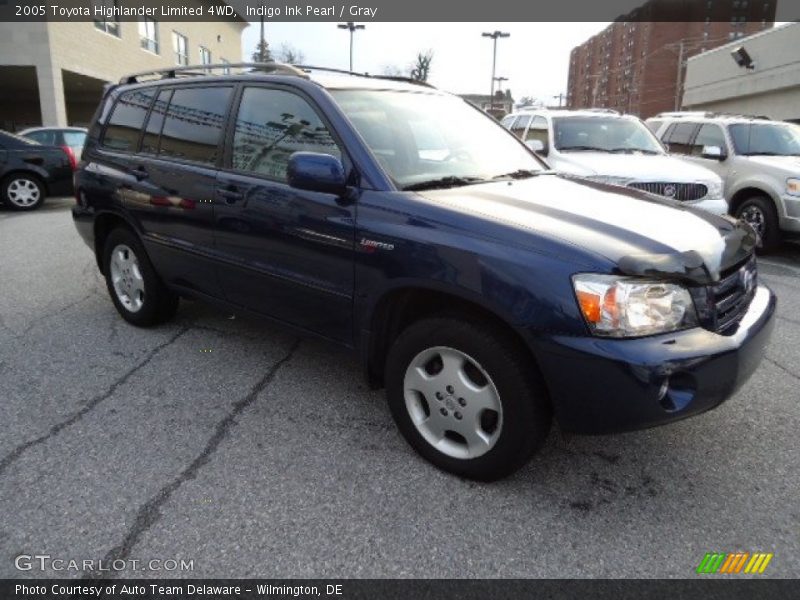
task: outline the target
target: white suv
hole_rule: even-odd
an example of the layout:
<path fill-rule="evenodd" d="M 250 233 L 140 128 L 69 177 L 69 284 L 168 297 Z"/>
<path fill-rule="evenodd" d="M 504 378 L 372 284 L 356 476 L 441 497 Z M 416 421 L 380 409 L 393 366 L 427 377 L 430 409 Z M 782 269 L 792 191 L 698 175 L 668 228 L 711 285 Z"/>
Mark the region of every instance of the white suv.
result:
<path fill-rule="evenodd" d="M 723 178 L 724 194 L 728 200 L 731 214 L 747 222 L 759 233 L 762 250 L 769 251 L 779 244 L 781 237 L 800 237 L 800 129 L 797 125 L 755 117 L 688 112 L 684 113 L 665 113 L 648 120 L 648 126 L 653 128 L 672 154 L 684 160 L 686 164 L 701 165 L 714 171 Z"/>
<path fill-rule="evenodd" d="M 725 214 L 729 208 L 723 196 L 721 178 L 711 170 L 670 157 L 656 137 L 638 118 L 608 110 L 534 110 L 509 114 L 501 123 L 522 140 L 555 170 L 613 184 L 634 188 L 679 201 L 718 214 Z"/>

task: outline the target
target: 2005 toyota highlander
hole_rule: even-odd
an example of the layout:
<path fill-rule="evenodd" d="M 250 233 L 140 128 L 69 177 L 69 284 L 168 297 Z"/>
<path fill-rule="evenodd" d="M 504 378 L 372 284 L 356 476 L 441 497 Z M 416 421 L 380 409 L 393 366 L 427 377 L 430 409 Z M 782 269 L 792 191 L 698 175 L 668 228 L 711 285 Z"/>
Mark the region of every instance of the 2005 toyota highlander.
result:
<path fill-rule="evenodd" d="M 637 191 L 556 174 L 496 121 L 462 100 L 423 84 L 268 63 L 217 77 L 208 65 L 130 76 L 107 90 L 91 127 L 76 180 L 75 226 L 95 253 L 113 303 L 124 319 L 136 325 L 154 325 L 174 316 L 181 295 L 204 299 L 233 310 L 263 316 L 358 350 L 370 383 L 386 388 L 391 412 L 404 437 L 419 453 L 440 468 L 471 478 L 492 480 L 514 472 L 542 445 L 555 415 L 563 430 L 590 433 L 623 431 L 671 422 L 716 407 L 735 392 L 756 368 L 771 331 L 776 297 L 757 281 L 754 232 L 748 225 Z"/>

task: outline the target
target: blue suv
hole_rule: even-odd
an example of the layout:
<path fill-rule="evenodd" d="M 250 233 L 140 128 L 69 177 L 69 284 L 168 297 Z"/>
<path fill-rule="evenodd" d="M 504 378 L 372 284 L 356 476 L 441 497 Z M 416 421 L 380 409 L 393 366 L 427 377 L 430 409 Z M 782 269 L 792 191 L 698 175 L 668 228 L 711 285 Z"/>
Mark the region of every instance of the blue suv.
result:
<path fill-rule="evenodd" d="M 544 443 L 554 415 L 564 430 L 588 433 L 615 432 L 663 424 L 714 408 L 730 396 L 755 370 L 772 329 L 776 298 L 757 281 L 754 231 L 745 224 L 634 190 L 556 174 L 496 121 L 459 98 L 419 83 L 268 63 L 233 68 L 247 71 L 216 76 L 209 65 L 129 76 L 107 89 L 90 130 L 76 180 L 75 225 L 94 253 L 113 302 L 123 319 L 140 326 L 156 325 L 173 317 L 183 295 L 274 320 L 358 351 L 370 384 L 385 387 L 392 416 L 410 445 L 438 467 L 472 479 L 493 480 L 514 472 Z"/>

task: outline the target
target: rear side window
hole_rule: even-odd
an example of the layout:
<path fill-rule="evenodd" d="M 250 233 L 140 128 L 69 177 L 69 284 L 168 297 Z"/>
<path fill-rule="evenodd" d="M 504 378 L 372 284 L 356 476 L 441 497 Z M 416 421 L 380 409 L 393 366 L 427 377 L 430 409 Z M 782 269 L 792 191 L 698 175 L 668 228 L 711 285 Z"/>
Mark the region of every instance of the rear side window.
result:
<path fill-rule="evenodd" d="M 540 140 L 547 147 L 549 144 L 549 135 L 547 119 L 538 115 L 534 120 L 525 138 L 525 141 L 536 140 Z"/>
<path fill-rule="evenodd" d="M 82 132 L 70 131 L 63 132 L 64 143 L 71 147 L 81 147 L 84 145 L 86 137 L 86 133 Z"/>
<path fill-rule="evenodd" d="M 501 120 L 501 126 L 502 124 L 505 128 L 510 129 L 512 124 L 517 117 L 514 115 L 508 115 Z"/>
<path fill-rule="evenodd" d="M 26 134 L 24 136 L 41 144 L 48 145 L 57 145 L 57 133 L 51 130 L 49 131 L 37 131 Z"/>
<path fill-rule="evenodd" d="M 232 167 L 237 170 L 254 172 L 281 181 L 286 181 L 286 170 L 289 158 L 294 152 L 303 151 L 330 154 L 340 159 L 341 152 L 327 127 L 311 106 L 302 98 L 286 91 L 263 88 L 249 87 L 244 90 L 235 124 L 232 154 Z"/>
<path fill-rule="evenodd" d="M 681 122 L 674 125 L 668 133 L 664 140 L 667 144 L 670 152 L 682 154 L 691 154 L 691 149 L 690 141 L 694 132 L 697 127 L 697 123 L 685 123 Z"/>
<path fill-rule="evenodd" d="M 153 88 L 132 90 L 121 94 L 115 105 L 104 134 L 102 142 L 105 147 L 115 150 L 131 152 L 136 151 L 140 133 L 143 128 L 146 115 L 155 94 Z"/>
<path fill-rule="evenodd" d="M 521 139 L 524 133 L 524 132 L 531 120 L 531 115 L 523 115 L 525 116 L 520 116 L 513 126 L 511 130 L 517 137 Z"/>
<path fill-rule="evenodd" d="M 170 88 L 165 90 L 161 90 L 151 109 L 142 141 L 141 152 L 152 154 L 157 154 L 158 150 L 159 140 L 169 102 L 173 93 Z"/>
<path fill-rule="evenodd" d="M 215 164 L 217 158 L 218 148 L 225 117 L 232 93 L 232 87 L 189 87 L 174 90 L 165 115 L 160 141 L 159 156 L 175 158 L 209 164 Z"/>

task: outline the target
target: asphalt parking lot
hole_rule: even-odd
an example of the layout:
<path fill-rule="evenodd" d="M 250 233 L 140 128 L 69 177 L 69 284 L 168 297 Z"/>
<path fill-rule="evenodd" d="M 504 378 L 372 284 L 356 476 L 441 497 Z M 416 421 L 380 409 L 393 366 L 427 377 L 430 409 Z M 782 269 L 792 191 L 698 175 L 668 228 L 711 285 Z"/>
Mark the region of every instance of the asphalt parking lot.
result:
<path fill-rule="evenodd" d="M 737 395 L 713 412 L 666 427 L 622 435 L 595 437 L 566 436 L 554 429 L 542 453 L 514 477 L 494 484 L 475 484 L 440 472 L 416 456 L 396 431 L 381 392 L 368 391 L 355 358 L 337 348 L 193 302 L 183 302 L 176 321 L 151 331 L 130 327 L 116 314 L 90 251 L 77 236 L 64 198 L 28 215 L 0 210 L 0 577 L 42 577 L 42 571 L 17 571 L 13 559 L 22 554 L 44 554 L 63 559 L 193 560 L 193 572 L 124 571 L 138 577 L 691 577 L 706 552 L 762 551 L 775 553 L 764 577 L 800 577 L 800 246 L 789 246 L 760 263 L 760 276 L 779 294 L 779 320 L 760 369 Z M 47 570 L 44 575 L 81 576 L 81 572 Z"/>

